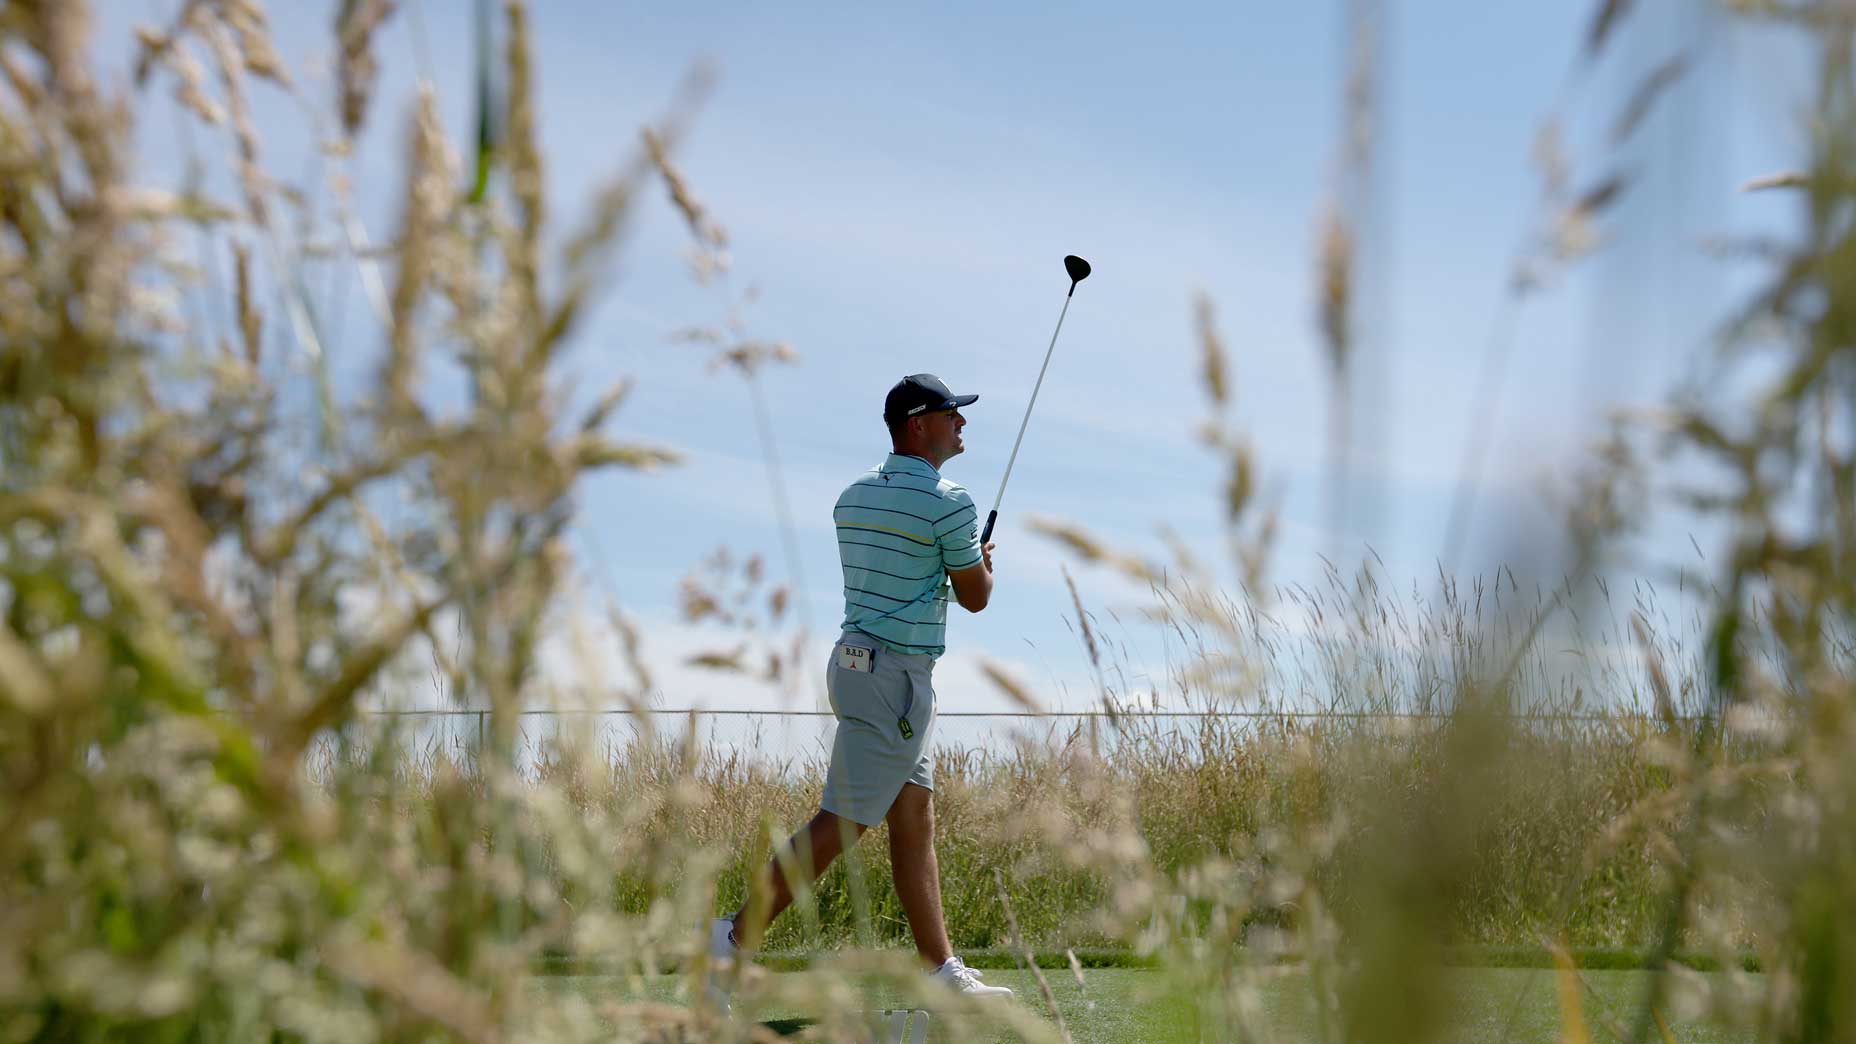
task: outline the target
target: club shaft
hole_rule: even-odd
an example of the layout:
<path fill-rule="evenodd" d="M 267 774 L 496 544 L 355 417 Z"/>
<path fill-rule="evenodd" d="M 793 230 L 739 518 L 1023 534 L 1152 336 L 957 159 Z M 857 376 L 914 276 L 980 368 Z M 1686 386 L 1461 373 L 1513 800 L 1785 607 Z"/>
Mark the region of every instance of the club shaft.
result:
<path fill-rule="evenodd" d="M 1070 293 L 1066 297 L 1023 418 L 989 517 L 982 538 L 982 544 L 989 538 L 1018 452 L 1022 442 L 1035 401 L 1048 368 L 1061 327 L 1074 291 L 1074 282 Z"/>

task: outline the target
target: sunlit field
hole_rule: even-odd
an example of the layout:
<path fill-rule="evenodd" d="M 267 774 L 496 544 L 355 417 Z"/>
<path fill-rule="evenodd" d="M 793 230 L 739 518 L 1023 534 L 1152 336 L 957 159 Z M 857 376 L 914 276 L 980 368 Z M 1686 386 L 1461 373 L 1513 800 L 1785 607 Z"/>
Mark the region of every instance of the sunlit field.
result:
<path fill-rule="evenodd" d="M 1054 715 L 1037 682 L 988 662 L 988 683 L 1022 715 L 980 742 L 951 727 L 935 764 L 940 869 L 950 937 L 1017 996 L 987 1005 L 932 984 L 917 966 L 879 829 L 776 923 L 725 1013 L 703 997 L 705 923 L 741 903 L 769 851 L 818 806 L 823 759 L 668 714 L 642 654 L 658 638 L 616 606 L 598 607 L 611 656 L 582 664 L 611 717 L 577 714 L 552 651 L 571 644 L 576 496 L 596 471 L 656 482 L 678 451 L 618 432 L 633 385 L 624 379 L 570 410 L 568 352 L 625 266 L 684 264 L 701 280 L 727 269 L 729 234 L 677 157 L 708 90 L 698 70 L 585 199 L 552 199 L 537 130 L 546 68 L 522 0 L 475 5 L 472 54 L 473 84 L 471 134 L 448 129 L 432 89 L 378 99 L 381 25 L 421 13 L 376 0 L 330 4 L 322 80 L 286 66 L 256 0 L 155 4 L 119 67 L 84 2 L 0 7 L 0 994 L 0 1041 L 869 1041 L 868 1010 L 931 1009 L 935 1039 L 1051 1041 L 1844 1041 L 1856 1036 L 1856 42 L 1856 19 L 1842 5 L 1729 3 L 1723 16 L 1793 40 L 1814 85 L 1801 161 L 1744 186 L 1796 200 L 1796 237 L 1731 244 L 1744 299 L 1665 404 L 1606 418 L 1573 487 L 1543 511 L 1555 546 L 1489 575 L 1392 576 L 1374 552 L 1325 564 L 1326 585 L 1275 584 L 1281 505 L 1237 413 L 1229 305 L 1198 297 L 1189 344 L 1202 375 L 1178 406 L 1216 466 L 1204 494 L 1222 516 L 1216 559 L 1165 530 L 1155 552 L 1103 539 L 1082 522 L 1024 517 L 1020 536 L 1142 594 L 1130 625 L 1167 636 L 1163 661 L 1133 664 L 1075 582 L 1061 611 L 1089 668 L 1088 712 Z M 1372 5 L 1348 4 L 1336 190 L 1304 257 L 1331 399 L 1304 405 L 1338 448 L 1360 359 L 1362 212 L 1351 178 L 1374 160 Z M 686 666 L 797 691 L 815 683 L 823 646 L 754 548 L 687 565 L 682 621 L 719 637 Z M 1597 249 L 1629 172 L 1561 152 L 1556 110 L 1542 120 L 1540 226 L 1514 258 L 1511 303 L 1544 293 Z M 729 317 L 678 339 L 751 395 L 775 509 L 790 528 L 761 376 L 795 356 Z M 367 229 L 356 215 L 350 160 L 364 127 L 396 118 L 392 227 Z M 1633 545 L 1657 511 L 1689 512 L 1723 536 L 1669 578 L 1631 573 Z M 252 101 L 261 92 L 290 100 L 325 164 L 308 180 L 273 157 Z M 1648 64 L 1626 95 L 1567 93 L 1625 142 L 1680 71 Z M 646 198 L 669 206 L 690 238 L 682 259 L 627 255 L 626 232 Z M 192 176 L 154 185 L 139 142 L 158 132 L 185 140 Z M 331 363 L 338 308 L 364 313 L 377 336 L 364 365 Z M 1633 4 L 1592 3 L 1580 61 L 1607 55 Z M 1452 503 L 1467 504 L 1488 467 L 1470 446 Z M 380 712 L 415 705 L 467 712 L 454 724 Z M 331 270 L 360 289 L 337 305 Z"/>

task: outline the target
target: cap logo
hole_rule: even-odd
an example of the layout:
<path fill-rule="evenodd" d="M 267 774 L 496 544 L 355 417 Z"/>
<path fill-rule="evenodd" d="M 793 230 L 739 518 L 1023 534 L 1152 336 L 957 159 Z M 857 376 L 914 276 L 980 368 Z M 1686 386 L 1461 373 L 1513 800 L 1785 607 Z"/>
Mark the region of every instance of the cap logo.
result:
<path fill-rule="evenodd" d="M 908 416 L 912 416 L 921 412 L 927 409 L 926 403 L 921 405 L 918 405 L 910 409 L 907 414 Z"/>

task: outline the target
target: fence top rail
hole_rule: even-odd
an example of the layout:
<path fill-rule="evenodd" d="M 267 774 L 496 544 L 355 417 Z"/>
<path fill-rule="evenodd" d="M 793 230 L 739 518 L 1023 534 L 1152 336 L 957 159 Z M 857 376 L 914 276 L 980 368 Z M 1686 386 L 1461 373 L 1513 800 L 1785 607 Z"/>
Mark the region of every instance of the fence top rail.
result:
<path fill-rule="evenodd" d="M 937 718 L 1243 718 L 1293 719 L 1446 719 L 1455 715 L 1448 711 L 1298 711 L 1229 709 L 1225 710 L 937 711 Z M 834 717 L 833 711 L 787 709 L 693 708 L 620 708 L 595 708 L 525 709 L 515 712 L 522 717 L 655 715 L 659 716 Z M 1666 720 L 1658 715 L 1623 711 L 1608 713 L 1591 712 L 1575 714 L 1524 711 L 1501 714 L 1500 718 L 1519 721 L 1562 721 L 1600 723 L 1633 721 L 1654 722 Z M 363 717 L 487 717 L 493 712 L 487 709 L 380 709 L 359 711 Z M 1713 719 L 1705 715 L 1678 715 L 1673 720 L 1690 724 Z"/>

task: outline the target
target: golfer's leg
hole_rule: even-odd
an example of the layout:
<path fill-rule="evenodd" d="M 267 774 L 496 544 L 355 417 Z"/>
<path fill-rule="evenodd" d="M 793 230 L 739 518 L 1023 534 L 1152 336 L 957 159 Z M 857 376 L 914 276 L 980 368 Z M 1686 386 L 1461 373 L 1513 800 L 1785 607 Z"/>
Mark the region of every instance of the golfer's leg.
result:
<path fill-rule="evenodd" d="M 919 954 L 930 967 L 938 967 L 953 955 L 946 931 L 939 884 L 938 865 L 934 843 L 933 791 L 914 783 L 904 785 L 887 816 L 890 833 L 890 852 L 896 890 L 908 919 Z"/>
<path fill-rule="evenodd" d="M 856 842 L 866 828 L 852 820 L 821 810 L 771 856 L 766 870 L 750 880 L 748 901 L 734 916 L 735 936 L 744 946 L 755 947 L 765 928 L 792 904 L 797 880 L 809 887 L 820 877 L 840 853 Z"/>

